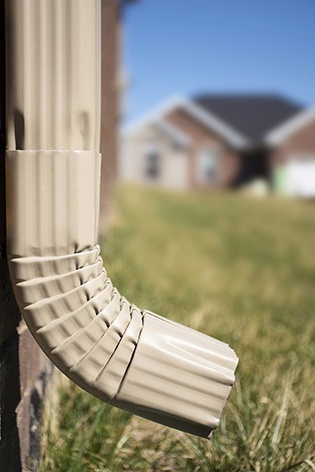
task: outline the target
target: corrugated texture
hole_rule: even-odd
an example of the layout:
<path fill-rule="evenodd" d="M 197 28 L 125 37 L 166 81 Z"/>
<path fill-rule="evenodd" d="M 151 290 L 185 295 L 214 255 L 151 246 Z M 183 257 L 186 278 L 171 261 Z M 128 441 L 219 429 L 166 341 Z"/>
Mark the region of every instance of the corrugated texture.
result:
<path fill-rule="evenodd" d="M 18 281 L 14 287 L 15 295 L 24 318 L 35 339 L 53 362 L 69 377 L 84 389 L 106 401 L 113 401 L 136 348 L 143 324 L 141 311 L 133 306 L 118 293 L 107 276 L 97 250 L 91 249 L 92 258 L 82 264 L 81 253 L 73 254 L 72 259 L 77 261 L 76 270 L 60 275 L 59 270 L 54 275 L 54 268 L 45 276 Z M 20 264 L 32 266 L 35 258 L 12 258 L 10 263 L 12 274 L 18 273 Z M 51 268 L 58 267 L 59 259 L 64 260 L 63 256 L 50 256 Z M 47 265 L 48 258 L 36 257 L 36 265 L 38 269 L 42 258 Z M 29 268 L 26 273 L 31 273 L 33 269 Z M 117 369 L 111 368 L 113 363 Z"/>
<path fill-rule="evenodd" d="M 237 363 L 237 359 L 233 351 L 225 344 L 181 325 L 173 323 L 149 312 L 144 312 L 144 325 L 135 355 L 116 397 L 119 406 L 133 405 L 133 412 L 151 419 L 156 419 L 157 405 L 162 405 L 158 421 L 183 430 L 202 436 L 209 436 L 210 432 L 218 426 L 221 413 L 234 381 L 234 373 Z M 143 395 L 146 389 L 148 394 Z"/>
<path fill-rule="evenodd" d="M 9 151 L 7 157 L 8 240 L 11 274 L 17 301 L 27 325 L 43 350 L 61 370 L 84 389 L 104 400 L 150 419 L 202 436 L 208 436 L 217 425 L 233 382 L 237 359 L 233 351 L 223 343 L 151 313 L 142 311 L 128 302 L 113 286 L 105 271 L 96 245 L 100 155 L 86 151 Z"/>
<path fill-rule="evenodd" d="M 7 56 L 7 82 L 8 86 L 7 101 L 7 149 L 32 150 L 84 150 L 99 151 L 100 136 L 100 0 L 6 0 L 7 29 L 6 34 Z"/>
<path fill-rule="evenodd" d="M 8 253 L 11 276 L 17 301 L 24 319 L 36 340 L 53 362 L 71 379 L 87 391 L 104 400 L 155 421 L 205 437 L 216 427 L 232 385 L 237 361 L 234 351 L 225 344 L 132 305 L 114 288 L 103 266 L 96 240 L 97 235 L 100 169 L 99 140 L 99 43 L 99 0 L 6 0 L 8 28 L 8 151 L 6 156 L 7 178 Z"/>
<path fill-rule="evenodd" d="M 8 240 L 11 256 L 60 256 L 90 250 L 94 247 L 97 241 L 100 168 L 100 154 L 87 151 L 8 151 L 6 157 L 7 190 L 8 214 L 7 218 L 8 232 Z"/>

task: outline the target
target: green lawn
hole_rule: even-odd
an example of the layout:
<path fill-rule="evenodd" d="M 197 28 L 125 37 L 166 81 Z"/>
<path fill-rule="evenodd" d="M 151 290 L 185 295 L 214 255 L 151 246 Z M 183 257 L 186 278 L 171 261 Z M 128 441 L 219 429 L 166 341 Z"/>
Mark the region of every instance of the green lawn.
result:
<path fill-rule="evenodd" d="M 120 292 L 140 307 L 149 309 L 225 341 L 233 347 L 240 359 L 236 380 L 219 428 L 211 441 L 199 439 L 135 417 L 104 404 L 63 379 L 60 383 L 59 396 L 50 401 L 42 432 L 43 440 L 42 471 L 158 471 L 315 471 L 315 202 L 301 202 L 271 198 L 259 200 L 235 194 L 183 194 L 133 187 L 123 187 L 117 193 L 110 226 L 102 246 L 105 267 Z"/>

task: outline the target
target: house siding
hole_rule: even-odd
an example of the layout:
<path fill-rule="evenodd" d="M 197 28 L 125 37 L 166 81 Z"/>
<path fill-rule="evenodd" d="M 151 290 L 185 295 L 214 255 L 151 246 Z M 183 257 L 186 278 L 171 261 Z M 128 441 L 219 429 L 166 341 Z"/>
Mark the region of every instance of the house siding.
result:
<path fill-rule="evenodd" d="M 120 169 L 120 173 L 122 180 L 172 189 L 186 189 L 189 184 L 189 156 L 187 150 L 173 144 L 170 139 L 152 125 L 146 125 L 134 133 L 126 137 L 124 141 Z M 160 174 L 155 178 L 149 178 L 145 173 L 145 160 L 144 162 L 145 149 L 148 144 L 156 144 L 159 151 L 160 159 Z"/>

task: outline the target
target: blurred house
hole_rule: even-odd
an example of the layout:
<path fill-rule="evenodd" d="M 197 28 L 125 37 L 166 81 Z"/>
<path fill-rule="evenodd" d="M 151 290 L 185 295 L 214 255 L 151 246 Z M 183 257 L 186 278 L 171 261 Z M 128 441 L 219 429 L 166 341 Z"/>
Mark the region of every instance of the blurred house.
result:
<path fill-rule="evenodd" d="M 263 179 L 273 185 L 276 192 L 298 194 L 302 192 L 296 188 L 301 185 L 304 163 L 315 160 L 315 110 L 303 110 L 301 106 L 280 96 L 256 95 L 202 95 L 191 100 L 183 98 L 175 98 L 124 129 L 122 136 L 119 176 L 123 180 L 136 182 L 168 188 L 189 189 L 201 188 L 206 189 L 235 187 L 247 184 L 258 179 Z M 300 184 L 290 182 L 298 169 Z"/>
<path fill-rule="evenodd" d="M 278 193 L 304 197 L 315 197 L 315 106 L 302 111 L 280 125 L 276 127 L 266 135 L 265 142 L 269 149 L 270 168 L 272 169 L 273 187 Z"/>

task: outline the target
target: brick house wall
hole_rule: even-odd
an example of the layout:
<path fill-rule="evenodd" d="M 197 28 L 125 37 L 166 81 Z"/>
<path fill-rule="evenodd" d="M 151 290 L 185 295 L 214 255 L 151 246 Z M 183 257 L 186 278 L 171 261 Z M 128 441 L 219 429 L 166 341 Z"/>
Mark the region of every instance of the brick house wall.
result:
<path fill-rule="evenodd" d="M 5 254 L 5 240 L 3 230 L 0 235 L 0 471 L 13 472 L 21 470 L 21 461 L 19 443 L 19 438 L 16 417 L 16 409 L 21 399 L 19 377 L 18 340 L 18 336 L 16 329 L 19 323 L 19 313 L 15 303 L 9 282 L 8 273 L 8 269 Z M 3 175 L 4 156 L 1 152 L 0 159 L 1 164 L 0 169 L 0 190 L 4 182 Z M 3 229 L 3 204 L 1 204 L 0 223 Z"/>
<path fill-rule="evenodd" d="M 232 186 L 238 181 L 243 163 L 243 157 L 241 153 L 233 149 L 219 136 L 198 121 L 183 109 L 176 108 L 171 111 L 156 120 L 149 120 L 138 127 L 126 133 L 123 138 L 122 155 L 120 169 L 120 176 L 122 180 L 136 182 L 165 188 L 186 190 L 193 189 L 227 188 Z M 213 177 L 206 179 L 202 178 L 200 166 L 200 161 L 202 154 L 209 151 L 215 153 L 216 169 Z M 159 162 L 159 174 L 152 178 L 145 173 L 146 161 L 146 149 L 152 146 L 157 149 Z M 171 126 L 169 130 L 163 129 L 163 124 Z"/>
<path fill-rule="evenodd" d="M 100 222 L 100 234 L 102 234 L 106 228 L 110 209 L 110 198 L 114 188 L 117 176 L 117 154 L 119 115 L 119 87 L 118 78 L 119 74 L 120 40 L 121 33 L 120 28 L 120 2 L 116 0 L 102 0 L 102 63 L 101 67 L 102 81 L 101 124 L 101 142 L 100 144 L 102 156 L 101 181 Z"/>
<path fill-rule="evenodd" d="M 239 153 L 231 149 L 222 139 L 200 123 L 195 120 L 185 111 L 177 109 L 168 114 L 166 118 L 189 136 L 192 138 L 192 145 L 190 149 L 189 179 L 190 183 L 189 188 L 196 188 L 200 186 L 197 175 L 197 169 L 198 165 L 197 161 L 200 153 L 209 146 L 210 147 L 214 146 L 219 152 L 220 156 L 217 177 L 210 185 L 216 188 L 222 188 L 232 186 L 237 179 L 240 172 L 241 162 L 241 157 Z"/>
<path fill-rule="evenodd" d="M 301 157 L 304 155 L 313 155 L 315 158 L 315 118 L 298 130 L 293 133 L 284 140 L 278 148 L 272 151 L 270 155 L 270 160 L 271 168 L 277 165 L 284 164 L 293 156 L 297 157 Z"/>

